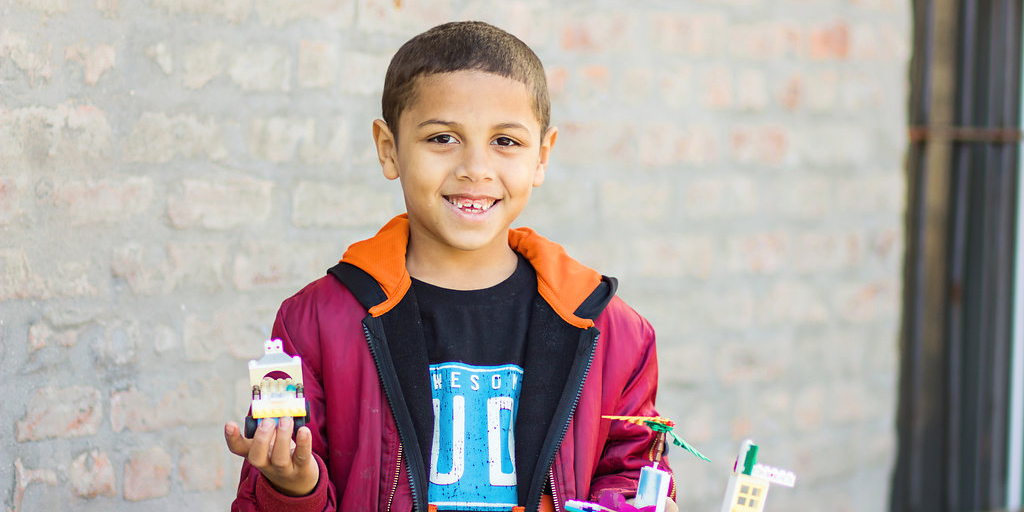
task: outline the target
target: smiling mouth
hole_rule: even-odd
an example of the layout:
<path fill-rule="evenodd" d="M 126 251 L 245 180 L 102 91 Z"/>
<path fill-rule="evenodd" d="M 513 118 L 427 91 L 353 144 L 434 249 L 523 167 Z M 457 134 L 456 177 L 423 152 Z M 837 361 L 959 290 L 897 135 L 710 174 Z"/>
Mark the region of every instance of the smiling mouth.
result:
<path fill-rule="evenodd" d="M 461 211 L 467 213 L 482 213 L 488 211 L 498 200 L 491 198 L 475 199 L 463 197 L 451 196 L 445 196 L 446 200 Z"/>

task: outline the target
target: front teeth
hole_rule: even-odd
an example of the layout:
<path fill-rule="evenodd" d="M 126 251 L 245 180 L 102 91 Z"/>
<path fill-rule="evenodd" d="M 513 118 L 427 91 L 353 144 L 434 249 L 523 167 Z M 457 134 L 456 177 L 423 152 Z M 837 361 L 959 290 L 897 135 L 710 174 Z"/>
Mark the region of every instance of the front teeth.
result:
<path fill-rule="evenodd" d="M 449 201 L 461 210 L 486 211 L 496 202 L 492 199 L 478 199 L 474 200 L 468 199 L 460 199 L 456 200 L 451 200 Z"/>

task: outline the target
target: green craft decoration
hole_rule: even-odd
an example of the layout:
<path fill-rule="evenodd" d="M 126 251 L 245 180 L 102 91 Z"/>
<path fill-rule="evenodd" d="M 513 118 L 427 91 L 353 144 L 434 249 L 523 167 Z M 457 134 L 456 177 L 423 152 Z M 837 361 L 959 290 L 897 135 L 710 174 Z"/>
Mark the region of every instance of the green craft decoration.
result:
<path fill-rule="evenodd" d="M 745 459 L 743 463 L 743 469 L 742 473 L 746 475 L 751 475 L 756 462 L 758 451 L 758 445 L 751 443 L 747 451 Z"/>
<path fill-rule="evenodd" d="M 645 424 L 655 432 L 662 434 L 667 434 L 671 436 L 674 444 L 682 448 L 697 457 L 708 462 L 711 460 L 694 447 L 682 439 L 673 432 L 673 427 L 663 422 L 645 420 Z"/>

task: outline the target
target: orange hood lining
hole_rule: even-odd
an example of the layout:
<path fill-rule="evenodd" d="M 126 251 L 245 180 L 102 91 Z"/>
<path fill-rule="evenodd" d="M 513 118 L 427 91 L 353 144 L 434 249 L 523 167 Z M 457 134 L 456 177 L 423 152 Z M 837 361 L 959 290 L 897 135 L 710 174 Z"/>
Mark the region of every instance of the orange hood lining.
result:
<path fill-rule="evenodd" d="M 578 317 L 574 313 L 601 282 L 601 275 L 568 256 L 561 246 L 547 239 L 528 228 L 509 229 L 508 238 L 510 247 L 529 261 L 536 271 L 539 293 L 563 320 L 577 328 L 588 328 L 594 325 L 592 320 Z M 386 296 L 385 301 L 370 308 L 369 313 L 375 317 L 383 315 L 400 302 L 411 286 L 411 279 L 405 264 L 405 258 L 409 235 L 409 224 L 407 214 L 401 214 L 390 221 L 372 238 L 352 244 L 344 254 L 341 261 L 354 265 L 371 275 L 380 285 Z"/>

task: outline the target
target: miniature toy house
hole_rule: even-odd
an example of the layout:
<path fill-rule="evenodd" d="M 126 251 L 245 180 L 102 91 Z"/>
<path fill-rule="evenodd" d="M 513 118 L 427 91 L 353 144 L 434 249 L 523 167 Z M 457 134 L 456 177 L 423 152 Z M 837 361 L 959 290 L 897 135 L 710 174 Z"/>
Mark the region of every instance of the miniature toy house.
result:
<path fill-rule="evenodd" d="M 266 341 L 264 348 L 264 356 L 258 360 L 250 360 L 249 365 L 250 382 L 252 389 L 251 411 L 245 422 L 245 436 L 251 438 L 254 434 L 259 423 L 263 418 L 295 417 L 294 430 L 309 422 L 308 405 L 304 396 L 301 361 L 300 356 L 289 356 L 284 353 L 281 340 L 275 339 Z"/>
<path fill-rule="evenodd" d="M 795 486 L 795 476 L 792 472 L 756 463 L 758 448 L 752 441 L 746 439 L 741 446 L 738 456 L 728 482 L 720 512 L 763 512 L 770 484 L 774 483 L 790 487 Z"/>

